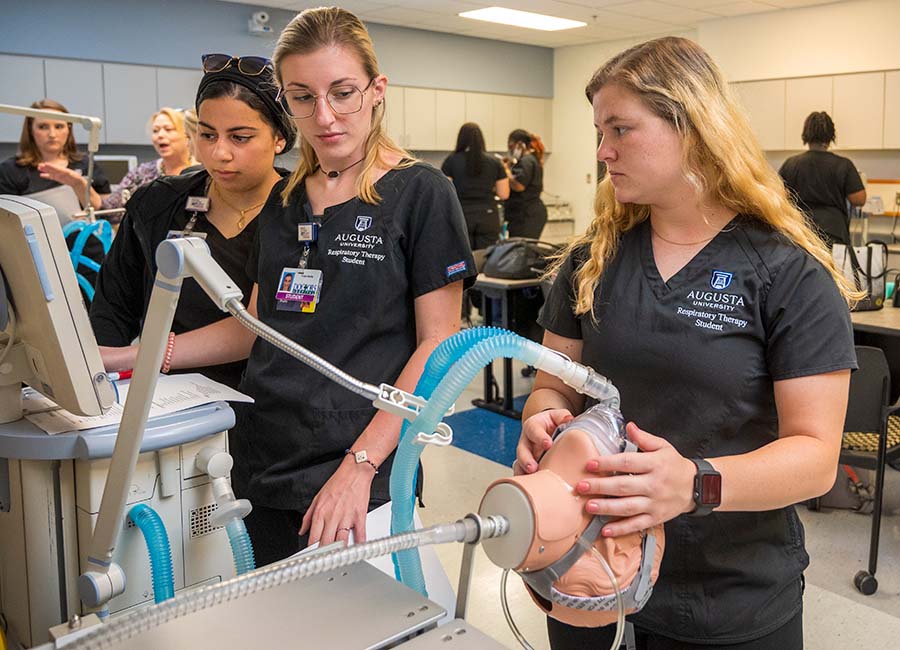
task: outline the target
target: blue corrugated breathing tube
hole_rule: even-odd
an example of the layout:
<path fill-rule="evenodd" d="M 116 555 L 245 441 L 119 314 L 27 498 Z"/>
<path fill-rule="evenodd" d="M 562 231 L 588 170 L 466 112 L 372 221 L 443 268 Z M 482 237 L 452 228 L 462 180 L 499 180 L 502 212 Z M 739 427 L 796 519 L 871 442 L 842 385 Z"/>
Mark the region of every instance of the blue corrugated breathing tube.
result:
<path fill-rule="evenodd" d="M 154 510 L 145 504 L 138 504 L 130 509 L 129 516 L 142 533 L 148 548 L 151 568 L 155 604 L 174 597 L 174 583 L 172 561 L 169 540 L 162 520 Z"/>

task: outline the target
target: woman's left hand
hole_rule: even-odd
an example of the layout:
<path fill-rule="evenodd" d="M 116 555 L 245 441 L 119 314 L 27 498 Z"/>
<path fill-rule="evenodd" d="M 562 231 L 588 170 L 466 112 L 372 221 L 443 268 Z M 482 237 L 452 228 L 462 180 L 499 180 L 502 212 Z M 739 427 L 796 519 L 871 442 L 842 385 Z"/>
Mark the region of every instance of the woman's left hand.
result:
<path fill-rule="evenodd" d="M 83 176 L 76 171 L 65 167 L 61 167 L 41 162 L 38 166 L 38 170 L 41 178 L 51 180 L 72 187 L 74 190 L 83 192 L 87 181 Z"/>
<path fill-rule="evenodd" d="M 589 514 L 610 516 L 616 519 L 603 527 L 602 534 L 606 537 L 615 537 L 643 530 L 672 519 L 693 509 L 693 481 L 696 471 L 694 464 L 679 454 L 669 442 L 640 429 L 631 421 L 626 428 L 627 436 L 641 451 L 615 454 L 588 461 L 585 470 L 605 476 L 580 481 L 575 488 L 578 493 L 606 497 L 587 500 L 585 508 Z"/>
<path fill-rule="evenodd" d="M 323 546 L 338 540 L 347 543 L 350 529 L 354 531 L 355 543 L 366 542 L 366 518 L 370 494 L 371 483 L 375 473 L 372 467 L 366 463 L 355 464 L 353 457 L 348 454 L 335 472 L 318 493 L 303 517 L 299 534 L 309 533 L 309 545 L 318 542 Z"/>

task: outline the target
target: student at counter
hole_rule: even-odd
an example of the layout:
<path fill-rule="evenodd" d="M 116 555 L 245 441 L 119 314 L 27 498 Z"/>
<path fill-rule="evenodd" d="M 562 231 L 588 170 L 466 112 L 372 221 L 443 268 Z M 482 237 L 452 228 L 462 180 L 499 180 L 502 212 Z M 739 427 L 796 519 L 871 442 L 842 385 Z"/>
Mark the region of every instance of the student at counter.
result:
<path fill-rule="evenodd" d="M 831 247 L 835 242 L 848 244 L 849 226 L 848 201 L 851 206 L 863 206 L 866 201 L 865 187 L 853 163 L 848 159 L 827 150 L 836 138 L 835 126 L 830 116 L 825 111 L 810 113 L 805 120 L 801 139 L 808 147 L 808 151 L 788 158 L 778 172 L 796 199 L 801 210 L 807 213 L 821 232 L 827 244 Z"/>
<path fill-rule="evenodd" d="M 204 168 L 178 176 L 164 176 L 138 189 L 125 206 L 127 211 L 101 272 L 89 315 L 107 371 L 133 368 L 138 347 L 130 344 L 141 331 L 156 273 L 155 250 L 165 238 L 189 235 L 204 237 L 214 258 L 243 291 L 245 303 L 249 303 L 254 284 L 244 269 L 257 232 L 257 217 L 273 186 L 288 172 L 274 168 L 274 156 L 293 144 L 297 131 L 277 104 L 270 60 L 262 57 L 233 58 L 225 55 L 208 55 L 203 58 L 204 75 L 198 88 L 196 102 L 199 119 L 198 154 Z M 238 386 L 253 337 L 245 338 L 225 356 L 209 362 L 210 348 L 218 350 L 221 344 L 208 328 L 229 317 L 217 308 L 192 278 L 184 282 L 167 351 L 168 366 L 162 369 L 192 369 L 230 386 Z M 195 210 L 186 207 L 190 196 Z"/>

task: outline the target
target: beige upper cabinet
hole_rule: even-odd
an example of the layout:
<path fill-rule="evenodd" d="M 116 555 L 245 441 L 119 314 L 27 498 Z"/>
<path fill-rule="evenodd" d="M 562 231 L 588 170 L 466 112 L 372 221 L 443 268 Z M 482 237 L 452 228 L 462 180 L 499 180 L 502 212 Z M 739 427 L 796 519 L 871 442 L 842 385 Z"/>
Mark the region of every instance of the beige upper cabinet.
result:
<path fill-rule="evenodd" d="M 384 126 L 387 133 L 395 143 L 402 147 L 406 146 L 405 142 L 404 123 L 404 88 L 390 85 L 386 88 L 385 99 L 385 111 Z"/>
<path fill-rule="evenodd" d="M 885 73 L 880 72 L 834 76 L 834 112 L 833 117 L 837 135 L 835 149 L 879 149 L 883 147 L 885 97 L 884 93 Z"/>
<path fill-rule="evenodd" d="M 0 103 L 24 107 L 29 107 L 32 103 L 45 97 L 44 78 L 44 67 L 43 60 L 38 58 L 4 55 L 0 55 Z M 4 114 L 0 114 L 0 142 L 18 142 L 20 137 L 25 117 Z M 83 142 L 86 138 L 80 138 Z"/>
<path fill-rule="evenodd" d="M 885 73 L 885 99 L 884 104 L 885 108 L 884 121 L 884 137 L 883 146 L 887 149 L 900 149 L 900 71 L 893 71 Z"/>
<path fill-rule="evenodd" d="M 439 90 L 436 93 L 436 125 L 435 146 L 436 150 L 454 151 L 459 129 L 466 120 L 466 98 L 464 92 Z"/>
<path fill-rule="evenodd" d="M 105 118 L 106 143 L 144 145 L 151 144 L 149 128 L 150 117 L 158 109 L 157 84 L 157 71 L 154 67 L 122 64 L 103 64 Z"/>
<path fill-rule="evenodd" d="M 824 111 L 833 116 L 833 76 L 786 79 L 785 110 L 785 145 L 787 150 L 802 149 L 806 147 L 802 142 L 802 132 L 804 121 L 809 114 L 815 111 Z"/>
<path fill-rule="evenodd" d="M 202 71 L 198 70 L 167 68 L 159 67 L 156 72 L 157 76 L 157 84 L 158 100 L 160 107 L 182 108 L 186 109 L 194 107 L 198 87 L 203 75 Z"/>
<path fill-rule="evenodd" d="M 488 151 L 500 151 L 493 147 L 492 135 L 493 123 L 493 104 L 491 95 L 483 93 L 479 93 L 465 92 L 465 121 L 477 123 L 483 133 Z M 505 141 L 502 148 L 505 150 Z"/>
<path fill-rule="evenodd" d="M 521 118 L 521 103 L 519 97 L 502 95 L 493 95 L 493 127 L 491 137 L 486 136 L 488 150 L 495 151 L 503 151 L 507 150 L 508 135 L 515 129 L 523 128 Z"/>
<path fill-rule="evenodd" d="M 546 151 L 552 151 L 552 99 L 521 97 L 521 116 L 522 128 L 540 136 Z"/>
<path fill-rule="evenodd" d="M 747 82 L 734 85 L 744 107 L 748 112 L 752 128 L 763 149 L 768 150 L 783 150 L 785 146 L 785 80 Z"/>
<path fill-rule="evenodd" d="M 436 91 L 432 89 L 414 88 L 404 88 L 404 131 L 406 135 L 405 146 L 412 150 L 435 150 L 436 130 L 435 95 Z"/>
<path fill-rule="evenodd" d="M 44 59 L 46 97 L 53 99 L 65 105 L 70 113 L 99 117 L 105 121 L 100 133 L 100 143 L 112 142 L 107 135 L 106 114 L 104 110 L 103 75 L 102 63 L 61 59 Z M 84 145 L 88 139 L 86 131 L 76 126 L 74 133 L 76 141 Z"/>

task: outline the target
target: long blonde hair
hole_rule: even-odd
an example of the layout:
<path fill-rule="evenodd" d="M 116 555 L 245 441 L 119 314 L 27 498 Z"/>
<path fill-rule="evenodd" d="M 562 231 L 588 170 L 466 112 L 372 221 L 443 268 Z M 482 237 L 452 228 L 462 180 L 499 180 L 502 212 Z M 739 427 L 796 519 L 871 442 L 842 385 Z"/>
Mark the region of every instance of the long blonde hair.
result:
<path fill-rule="evenodd" d="M 338 46 L 347 49 L 358 57 L 368 77 L 372 79 L 380 74 L 372 41 L 366 28 L 359 18 L 350 12 L 337 7 L 318 7 L 304 10 L 292 19 L 280 35 L 273 56 L 276 82 L 283 88 L 281 65 L 286 57 L 296 54 L 307 54 L 325 47 Z M 371 129 L 365 143 L 365 155 L 361 172 L 357 180 L 357 194 L 363 202 L 377 204 L 381 199 L 374 187 L 377 168 L 406 168 L 417 162 L 410 154 L 392 141 L 385 131 L 384 123 L 385 101 L 372 110 Z M 311 144 L 300 136 L 300 156 L 298 164 L 282 193 L 283 205 L 287 205 L 292 192 L 307 176 L 315 172 L 319 165 L 318 158 Z M 389 165 L 385 159 L 389 153 L 402 159 L 397 165 Z"/>
<path fill-rule="evenodd" d="M 699 45 L 685 38 L 665 37 L 637 45 L 613 57 L 594 74 L 585 90 L 589 103 L 603 86 L 614 83 L 636 94 L 652 112 L 672 125 L 682 139 L 683 167 L 686 178 L 700 194 L 740 214 L 747 214 L 767 224 L 815 258 L 829 271 L 843 296 L 850 302 L 861 297 L 838 270 L 823 242 L 788 197 L 783 182 L 766 160 L 745 116 L 716 65 Z M 621 235 L 650 217 L 650 206 L 618 202 L 608 175 L 598 184 L 594 205 L 595 215 L 586 232 L 567 247 L 551 270 L 556 270 L 567 255 L 584 246 L 590 246 L 590 256 L 575 273 L 576 299 L 575 314 L 593 313 L 594 296 L 606 264 L 614 257 Z"/>

